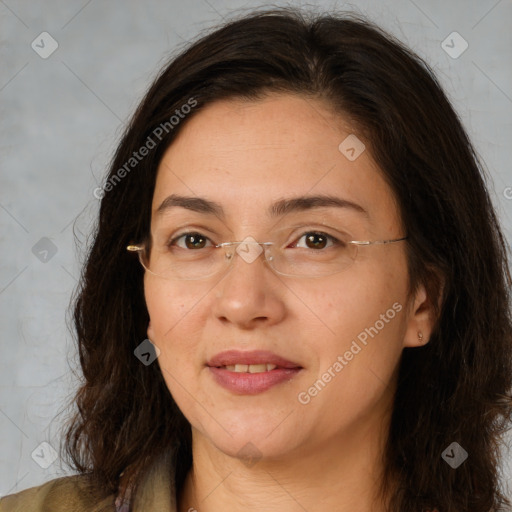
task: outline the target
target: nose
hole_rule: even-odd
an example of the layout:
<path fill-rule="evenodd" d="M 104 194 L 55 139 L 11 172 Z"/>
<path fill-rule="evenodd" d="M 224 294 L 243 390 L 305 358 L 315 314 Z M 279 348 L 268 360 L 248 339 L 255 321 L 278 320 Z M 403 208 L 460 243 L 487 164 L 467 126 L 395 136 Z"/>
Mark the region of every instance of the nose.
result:
<path fill-rule="evenodd" d="M 249 329 L 258 325 L 271 325 L 281 321 L 285 313 L 284 294 L 286 290 L 265 260 L 263 248 L 257 244 L 242 244 L 229 247 L 232 261 L 227 273 L 216 286 L 215 299 L 213 306 L 213 314 L 222 322 L 234 324 L 243 329 Z"/>

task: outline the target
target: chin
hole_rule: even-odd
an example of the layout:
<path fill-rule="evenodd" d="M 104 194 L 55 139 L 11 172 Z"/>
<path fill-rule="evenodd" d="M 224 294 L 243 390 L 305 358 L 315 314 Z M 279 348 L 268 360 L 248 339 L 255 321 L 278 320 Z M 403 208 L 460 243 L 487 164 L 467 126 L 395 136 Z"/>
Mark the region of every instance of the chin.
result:
<path fill-rule="evenodd" d="M 257 420 L 247 418 L 247 414 L 241 417 L 236 415 L 230 419 L 228 424 L 224 415 L 215 419 L 223 426 L 210 419 L 206 428 L 199 429 L 200 435 L 204 437 L 220 451 L 229 456 L 243 460 L 248 459 L 278 458 L 291 453 L 301 445 L 296 424 L 281 425 L 277 422 L 265 422 L 265 417 Z"/>

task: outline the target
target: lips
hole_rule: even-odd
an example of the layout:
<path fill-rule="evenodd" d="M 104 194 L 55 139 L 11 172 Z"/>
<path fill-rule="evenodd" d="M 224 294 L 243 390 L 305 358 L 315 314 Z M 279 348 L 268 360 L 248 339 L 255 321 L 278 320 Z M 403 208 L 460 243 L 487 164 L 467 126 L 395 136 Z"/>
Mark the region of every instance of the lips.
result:
<path fill-rule="evenodd" d="M 220 368 L 229 366 L 240 365 L 273 365 L 278 368 L 292 369 L 302 367 L 298 364 L 283 358 L 269 351 L 248 351 L 244 352 L 235 350 L 228 350 L 220 353 L 216 355 L 207 362 L 207 366 Z"/>
<path fill-rule="evenodd" d="M 207 362 L 207 366 L 216 383 L 233 393 L 244 395 L 253 395 L 264 392 L 278 384 L 291 381 L 302 369 L 301 365 L 283 358 L 269 351 L 256 351 L 242 352 L 234 350 L 219 353 Z"/>

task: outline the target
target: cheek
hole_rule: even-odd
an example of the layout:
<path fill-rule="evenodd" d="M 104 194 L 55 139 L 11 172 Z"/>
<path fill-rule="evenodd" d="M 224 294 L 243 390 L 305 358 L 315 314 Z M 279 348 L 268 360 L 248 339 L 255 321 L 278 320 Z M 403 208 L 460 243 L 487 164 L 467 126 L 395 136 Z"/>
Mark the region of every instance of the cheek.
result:
<path fill-rule="evenodd" d="M 326 331 L 337 338 L 339 334 L 352 336 L 379 321 L 381 315 L 385 315 L 385 325 L 397 324 L 403 317 L 397 310 L 405 311 L 406 288 L 404 279 L 402 275 L 384 270 L 381 272 L 375 268 L 375 271 L 366 271 L 362 278 L 360 274 L 344 275 L 337 280 L 333 280 L 327 285 L 317 286 L 309 290 L 305 300 L 316 314 L 318 322 L 324 325 Z M 398 304 L 393 308 L 394 303 Z M 385 313 L 390 310 L 388 315 Z"/>
<path fill-rule="evenodd" d="M 155 337 L 162 341 L 164 337 L 171 334 L 171 330 L 174 330 L 189 315 L 193 312 L 201 299 L 202 294 L 192 285 L 175 285 L 172 283 L 161 280 L 153 279 L 151 276 L 145 279 L 144 289 L 145 291 L 145 299 L 151 322 L 151 329 Z"/>
<path fill-rule="evenodd" d="M 331 283 L 328 288 L 318 292 L 314 297 L 321 322 L 323 335 L 318 334 L 311 342 L 311 351 L 318 353 L 318 359 L 303 390 L 311 399 L 311 410 L 316 410 L 332 428 L 338 428 L 342 422 L 349 422 L 375 408 L 392 389 L 391 383 L 401 356 L 406 319 L 404 275 L 376 269 L 365 273 L 365 277 L 343 276 L 343 282 Z M 338 411 L 351 411 L 350 414 L 340 416 Z"/>
<path fill-rule="evenodd" d="M 202 299 L 205 293 L 203 285 L 202 291 L 195 289 L 193 284 L 180 287 L 174 287 L 168 283 L 158 283 L 148 278 L 145 284 L 145 290 L 146 302 L 151 322 L 148 331 L 148 338 L 159 348 L 160 352 L 157 362 L 167 387 L 174 400 L 187 419 L 198 428 L 203 429 L 203 423 L 202 408 L 197 406 L 198 403 L 207 408 L 212 407 L 211 401 L 201 388 L 200 383 L 200 373 L 203 362 L 200 357 L 202 347 L 200 345 L 202 327 L 205 323 L 204 312 L 202 307 Z"/>
<path fill-rule="evenodd" d="M 310 296 L 313 311 L 317 312 L 316 324 L 319 330 L 317 336 L 313 338 L 312 347 L 318 355 L 317 366 L 312 370 L 320 378 L 328 371 L 340 376 L 333 387 L 341 391 L 343 386 L 362 399 L 361 390 L 372 388 L 371 381 L 378 387 L 380 381 L 389 382 L 400 359 L 407 320 L 406 316 L 407 280 L 399 261 L 394 267 L 388 267 L 374 263 L 371 268 L 365 266 L 365 271 L 342 274 L 322 288 L 317 286 Z M 340 363 L 343 369 L 338 365 L 333 368 L 336 362 Z M 306 325 L 312 319 L 304 320 Z M 346 396 L 344 391 L 340 396 Z M 343 360 L 339 361 L 339 355 Z"/>
<path fill-rule="evenodd" d="M 150 318 L 150 324 L 148 328 L 148 338 L 160 349 L 159 364 L 173 374 L 185 371 L 197 351 L 196 342 L 201 323 L 199 319 L 195 316 L 200 309 L 198 304 L 202 295 L 193 292 L 185 293 L 179 288 L 165 283 L 155 282 L 150 278 L 145 281 L 145 291 L 146 303 Z"/>

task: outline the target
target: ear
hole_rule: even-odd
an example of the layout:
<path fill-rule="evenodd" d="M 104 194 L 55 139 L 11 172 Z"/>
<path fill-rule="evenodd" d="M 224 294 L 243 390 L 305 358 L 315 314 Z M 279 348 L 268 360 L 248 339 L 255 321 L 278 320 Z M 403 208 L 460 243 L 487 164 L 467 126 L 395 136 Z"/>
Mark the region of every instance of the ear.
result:
<path fill-rule="evenodd" d="M 409 303 L 409 314 L 403 342 L 403 347 L 417 347 L 426 345 L 429 341 L 435 324 L 435 309 L 433 304 L 427 293 L 425 286 L 420 284 Z"/>
<path fill-rule="evenodd" d="M 151 325 L 151 319 L 148 324 L 147 332 L 147 336 L 150 341 L 154 344 L 154 333 L 153 329 Z"/>

